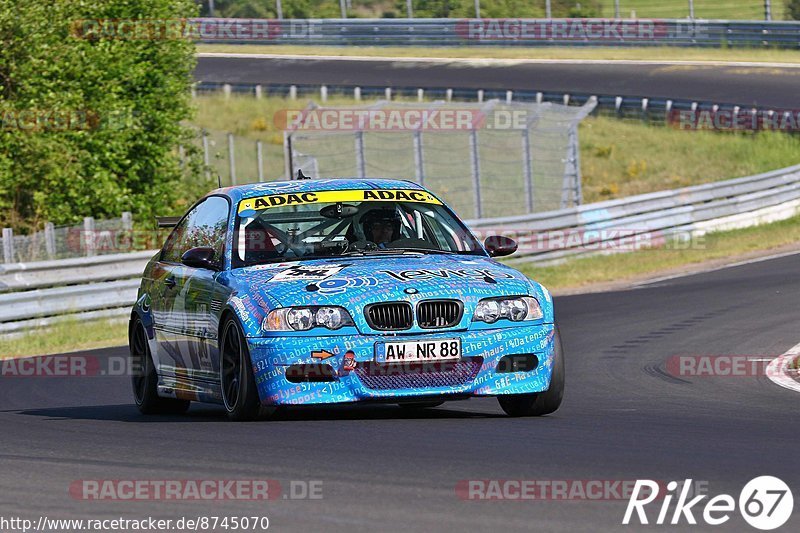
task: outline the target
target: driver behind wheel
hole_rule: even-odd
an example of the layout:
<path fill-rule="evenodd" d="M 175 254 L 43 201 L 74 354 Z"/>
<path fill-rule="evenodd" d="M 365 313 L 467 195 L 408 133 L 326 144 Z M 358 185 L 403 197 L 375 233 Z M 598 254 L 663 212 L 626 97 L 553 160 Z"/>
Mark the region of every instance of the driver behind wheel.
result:
<path fill-rule="evenodd" d="M 361 218 L 362 229 L 366 239 L 374 243 L 380 248 L 386 248 L 388 244 L 400 238 L 400 233 L 401 219 L 395 208 L 378 208 L 366 212 Z"/>

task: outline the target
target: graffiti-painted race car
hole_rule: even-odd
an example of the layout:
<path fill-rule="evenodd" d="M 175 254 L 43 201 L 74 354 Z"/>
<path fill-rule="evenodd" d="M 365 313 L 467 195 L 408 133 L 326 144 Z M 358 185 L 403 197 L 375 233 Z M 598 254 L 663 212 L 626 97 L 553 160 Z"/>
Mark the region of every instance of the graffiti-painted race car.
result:
<path fill-rule="evenodd" d="M 129 338 L 135 373 L 132 380 L 135 402 L 143 413 L 183 412 L 191 401 L 220 403 L 234 421 L 263 417 L 282 406 L 379 401 L 420 409 L 475 396 L 496 396 L 506 414 L 518 416 L 550 414 L 560 406 L 564 384 L 564 360 L 550 293 L 542 286 L 492 258 L 516 252 L 517 244 L 511 239 L 494 236 L 481 243 L 438 197 L 412 182 L 393 180 L 322 179 L 266 183 L 219 189 L 203 197 L 175 225 L 162 250 L 147 265 L 130 321 Z"/>

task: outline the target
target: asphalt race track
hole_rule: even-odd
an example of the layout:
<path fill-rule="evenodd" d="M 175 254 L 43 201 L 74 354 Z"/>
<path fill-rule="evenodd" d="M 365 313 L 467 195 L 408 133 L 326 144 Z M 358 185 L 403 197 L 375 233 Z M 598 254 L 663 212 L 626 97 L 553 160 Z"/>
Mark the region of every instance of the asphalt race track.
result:
<path fill-rule="evenodd" d="M 297 84 L 396 87 L 451 88 L 549 91 L 675 99 L 686 99 L 725 104 L 794 110 L 797 106 L 797 88 L 800 84 L 800 68 L 777 68 L 773 66 L 716 66 L 639 64 L 622 62 L 590 63 L 556 62 L 532 63 L 450 62 L 326 59 L 277 59 L 250 57 L 211 57 L 200 55 L 195 72 L 195 80 L 207 82 L 261 84 Z"/>
<path fill-rule="evenodd" d="M 293 410 L 270 422 L 228 423 L 221 409 L 194 405 L 183 417 L 143 417 L 134 408 L 126 377 L 4 378 L 0 382 L 0 516 L 96 518 L 267 515 L 275 531 L 647 531 L 657 527 L 620 526 L 626 501 L 463 501 L 454 490 L 460 479 L 602 480 L 694 480 L 708 483 L 708 493 L 737 495 L 748 480 L 761 475 L 777 475 L 795 490 L 795 511 L 789 526 L 800 520 L 797 410 L 800 396 L 761 377 L 679 377 L 669 375 L 664 364 L 672 355 L 779 355 L 800 341 L 800 254 L 659 283 L 632 290 L 556 298 L 556 306 L 567 355 L 567 395 L 557 414 L 539 419 L 505 418 L 493 398 L 457 402 L 415 415 L 391 405 Z M 286 487 L 291 480 L 322 480 L 322 500 L 247 502 L 86 501 L 72 498 L 67 491 L 72 481 L 86 479 L 207 479 L 277 479 Z M 736 512 L 727 524 L 715 528 L 695 526 L 692 530 L 753 531 Z M 125 348 L 101 351 L 101 356 L 125 354 Z M 658 506 L 648 514 L 654 521 Z"/>

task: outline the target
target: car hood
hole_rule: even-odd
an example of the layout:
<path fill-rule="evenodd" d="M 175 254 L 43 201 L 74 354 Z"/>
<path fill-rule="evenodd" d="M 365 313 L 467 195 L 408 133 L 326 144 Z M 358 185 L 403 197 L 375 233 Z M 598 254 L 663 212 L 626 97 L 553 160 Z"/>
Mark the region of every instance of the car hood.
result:
<path fill-rule="evenodd" d="M 488 257 L 460 255 L 426 254 L 400 254 L 391 256 L 363 256 L 261 265 L 233 270 L 231 274 L 240 288 L 238 297 L 252 297 L 261 302 L 272 302 L 266 305 L 278 307 L 313 305 L 338 305 L 348 309 L 359 327 L 364 305 L 385 301 L 408 301 L 413 303 L 420 300 L 440 298 L 459 299 L 465 303 L 465 312 L 470 312 L 481 298 L 509 295 L 535 295 L 543 306 L 542 297 L 549 301 L 549 294 L 519 272 Z"/>

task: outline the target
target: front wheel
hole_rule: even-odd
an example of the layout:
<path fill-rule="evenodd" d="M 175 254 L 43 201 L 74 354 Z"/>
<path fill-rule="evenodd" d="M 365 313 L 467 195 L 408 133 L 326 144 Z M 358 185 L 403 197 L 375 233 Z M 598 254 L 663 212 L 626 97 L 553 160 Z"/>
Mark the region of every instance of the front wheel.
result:
<path fill-rule="evenodd" d="M 540 393 L 498 396 L 498 400 L 501 407 L 506 414 L 517 417 L 522 416 L 541 416 L 555 412 L 560 406 L 563 397 L 565 380 L 565 366 L 563 349 L 558 328 L 556 325 L 554 335 L 554 359 L 551 380 L 548 390 Z"/>
<path fill-rule="evenodd" d="M 159 396 L 157 390 L 158 378 L 149 348 L 146 332 L 140 318 L 136 317 L 130 331 L 129 343 L 132 373 L 132 386 L 135 402 L 141 414 L 181 414 L 187 411 L 190 405 L 190 401 L 170 398 L 163 398 Z"/>
<path fill-rule="evenodd" d="M 235 421 L 247 421 L 256 419 L 260 414 L 261 406 L 246 341 L 238 323 L 234 318 L 230 317 L 224 323 L 220 340 L 220 380 L 223 402 L 229 418 Z"/>

